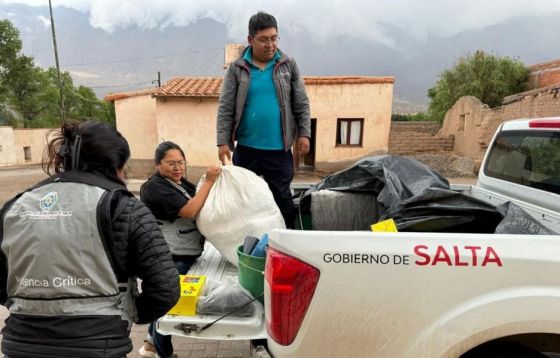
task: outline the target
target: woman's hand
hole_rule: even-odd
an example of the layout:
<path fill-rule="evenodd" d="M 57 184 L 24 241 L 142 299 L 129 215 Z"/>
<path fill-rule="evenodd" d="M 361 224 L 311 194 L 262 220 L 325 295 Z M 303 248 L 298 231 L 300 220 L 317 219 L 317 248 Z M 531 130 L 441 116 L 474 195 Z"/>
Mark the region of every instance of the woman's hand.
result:
<path fill-rule="evenodd" d="M 215 181 L 220 174 L 222 170 L 220 167 L 215 166 L 211 166 L 207 168 L 205 176 L 205 181 L 200 187 L 195 196 L 186 203 L 179 211 L 178 215 L 182 217 L 195 218 L 202 208 Z"/>
<path fill-rule="evenodd" d="M 206 172 L 206 178 L 205 180 L 209 182 L 214 183 L 217 178 L 220 174 L 222 169 L 216 166 L 209 166 Z"/>

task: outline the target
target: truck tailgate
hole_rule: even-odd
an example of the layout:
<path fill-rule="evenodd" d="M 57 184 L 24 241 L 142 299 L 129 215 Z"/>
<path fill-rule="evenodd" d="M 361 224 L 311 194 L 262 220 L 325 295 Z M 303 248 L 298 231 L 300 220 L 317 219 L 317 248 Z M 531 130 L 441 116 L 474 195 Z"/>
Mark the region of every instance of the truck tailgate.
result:
<path fill-rule="evenodd" d="M 292 343 L 282 345 L 269 338 L 268 347 L 273 356 L 292 357 L 339 357 L 343 356 L 364 357 L 457 357 L 475 344 L 500 337 L 527 332 L 560 333 L 560 286 L 557 273 L 560 268 L 560 235 L 545 236 L 443 233 L 383 233 L 274 230 L 270 235 L 270 245 L 272 249 L 300 260 L 318 269 L 320 276 L 309 306 Z M 267 309 L 267 320 L 271 319 L 271 288 L 269 282 L 265 281 L 265 305 Z M 284 312 L 277 306 L 279 313 L 279 322 Z M 293 327 L 288 324 L 279 329 Z M 282 330 L 278 334 L 283 334 L 289 330 Z"/>
<path fill-rule="evenodd" d="M 157 331 L 166 335 L 175 335 L 203 339 L 237 340 L 260 339 L 267 337 L 264 316 L 264 309 L 260 302 L 256 301 L 252 303 L 255 309 L 255 315 L 248 317 L 239 317 L 229 316 L 222 319 L 205 329 L 201 330 L 204 327 L 220 318 L 220 316 L 204 315 L 187 316 L 173 315 L 167 315 L 158 320 Z M 224 281 L 230 279 L 237 280 L 237 268 L 225 260 L 218 251 L 207 241 L 202 255 L 196 262 L 188 272 L 192 275 L 203 275 L 207 277 L 207 281 Z"/>

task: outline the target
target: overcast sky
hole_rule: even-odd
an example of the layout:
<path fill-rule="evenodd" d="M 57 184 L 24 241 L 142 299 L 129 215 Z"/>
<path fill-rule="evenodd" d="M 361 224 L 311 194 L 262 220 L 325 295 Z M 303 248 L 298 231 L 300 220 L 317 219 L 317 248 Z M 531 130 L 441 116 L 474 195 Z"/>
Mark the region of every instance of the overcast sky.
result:
<path fill-rule="evenodd" d="M 391 23 L 414 35 L 421 41 L 428 35 L 448 36 L 467 30 L 495 24 L 513 17 L 524 15 L 560 15 L 560 0 L 468 0 L 464 1 L 448 0 L 293 0 L 274 1 L 254 0 L 99 0 L 52 0 L 53 6 L 66 6 L 89 14 L 91 26 L 111 32 L 120 27 L 125 28 L 132 25 L 149 28 L 172 26 L 185 26 L 204 18 L 211 18 L 226 25 L 231 39 L 237 41 L 245 39 L 247 31 L 246 27 L 249 16 L 260 9 L 275 15 L 281 28 L 290 32 L 310 37 L 317 41 L 323 41 L 339 36 L 345 36 L 383 43 L 392 47 L 393 39 L 389 37 L 377 26 L 377 22 Z M 0 5 L 17 3 L 35 6 L 48 6 L 48 0 L 0 0 Z"/>

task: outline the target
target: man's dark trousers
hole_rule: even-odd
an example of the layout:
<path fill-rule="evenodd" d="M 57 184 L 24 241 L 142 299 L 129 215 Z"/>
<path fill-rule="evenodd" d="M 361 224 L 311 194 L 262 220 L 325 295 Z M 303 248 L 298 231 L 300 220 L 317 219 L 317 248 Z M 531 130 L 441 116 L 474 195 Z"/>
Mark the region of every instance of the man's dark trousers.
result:
<path fill-rule="evenodd" d="M 282 150 L 261 150 L 241 145 L 237 145 L 234 151 L 233 158 L 233 164 L 247 169 L 252 171 L 258 175 L 262 175 L 270 189 L 285 221 L 287 228 L 295 228 L 296 210 L 292 196 L 290 185 L 294 175 L 293 162 L 292 154 L 291 150 L 286 151 Z"/>

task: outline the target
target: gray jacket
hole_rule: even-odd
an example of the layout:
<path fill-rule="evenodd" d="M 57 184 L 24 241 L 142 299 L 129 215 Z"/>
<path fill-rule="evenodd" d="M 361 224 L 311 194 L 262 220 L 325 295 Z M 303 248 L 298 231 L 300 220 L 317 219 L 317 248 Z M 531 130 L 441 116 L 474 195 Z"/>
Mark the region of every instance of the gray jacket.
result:
<path fill-rule="evenodd" d="M 304 82 L 294 59 L 290 58 L 278 50 L 281 56 L 274 68 L 273 77 L 281 113 L 284 149 L 288 150 L 294 143 L 296 136 L 310 137 L 310 111 L 309 100 L 306 93 Z M 239 58 L 228 67 L 225 73 L 220 95 L 217 114 L 217 145 L 228 144 L 232 151 L 234 147 L 235 135 L 243 113 L 250 82 L 250 69 L 248 64 L 243 58 L 248 46 Z"/>

